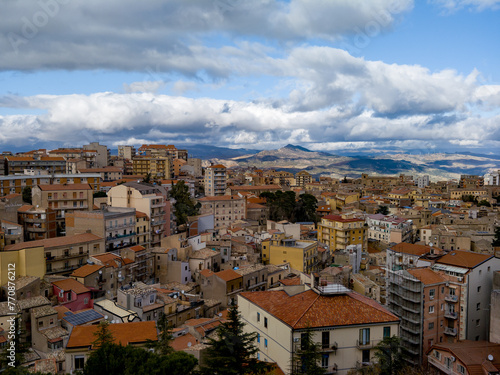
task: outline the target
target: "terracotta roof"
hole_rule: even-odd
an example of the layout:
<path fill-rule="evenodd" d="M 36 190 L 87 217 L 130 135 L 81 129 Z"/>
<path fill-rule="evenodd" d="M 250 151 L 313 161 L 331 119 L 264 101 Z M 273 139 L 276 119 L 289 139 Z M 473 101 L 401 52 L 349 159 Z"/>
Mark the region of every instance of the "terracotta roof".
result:
<path fill-rule="evenodd" d="M 217 255 L 219 254 L 221 254 L 216 251 L 209 249 L 205 248 L 196 251 L 192 253 L 191 258 L 192 259 L 206 259 Z"/>
<path fill-rule="evenodd" d="M 216 164 L 218 165 L 214 165 L 207 168 L 226 168 L 225 166 L 221 164 Z"/>
<path fill-rule="evenodd" d="M 445 282 L 446 280 L 442 275 L 438 273 L 427 267 L 423 268 L 418 268 L 408 269 L 407 272 L 408 272 L 413 276 L 420 280 L 424 285 L 428 285 L 440 283 Z"/>
<path fill-rule="evenodd" d="M 222 201 L 237 200 L 241 200 L 245 199 L 237 195 L 223 195 L 221 196 L 214 196 L 204 197 L 199 199 L 200 202 L 211 201 Z"/>
<path fill-rule="evenodd" d="M 416 255 L 420 256 L 430 252 L 430 248 L 429 246 L 413 244 L 403 242 L 391 247 L 390 250 L 397 252 L 408 254 Z"/>
<path fill-rule="evenodd" d="M 52 191 L 71 190 L 92 190 L 92 189 L 89 184 L 43 184 L 37 186 L 43 191 Z"/>
<path fill-rule="evenodd" d="M 66 314 L 64 313 L 72 311 L 66 307 L 62 305 L 57 305 L 59 306 L 54 306 L 54 309 L 57 311 L 58 315 L 58 319 L 60 320 L 64 318 Z"/>
<path fill-rule="evenodd" d="M 215 275 L 221 279 L 227 282 L 233 280 L 237 279 L 242 277 L 242 276 L 231 269 L 227 270 L 226 270 L 218 272 Z"/>
<path fill-rule="evenodd" d="M 468 251 L 455 250 L 445 255 L 438 260 L 437 263 L 467 268 L 474 268 L 484 262 L 495 256 L 491 254 L 484 254 L 476 253 Z"/>
<path fill-rule="evenodd" d="M 292 277 L 294 278 L 290 278 L 279 280 L 280 283 L 287 286 L 297 285 L 301 285 L 300 277 Z"/>
<path fill-rule="evenodd" d="M 230 189 L 238 191 L 239 190 L 245 191 L 262 190 L 281 190 L 281 186 L 279 185 L 259 185 L 255 186 L 251 185 L 242 185 L 240 186 L 231 186 Z"/>
<path fill-rule="evenodd" d="M 92 273 L 96 272 L 102 268 L 104 268 L 104 266 L 100 265 L 91 265 L 87 264 L 77 269 L 70 274 L 70 276 L 75 277 L 85 277 L 92 274 Z"/>
<path fill-rule="evenodd" d="M 115 261 L 122 261 L 124 260 L 120 257 L 114 254 L 110 253 L 104 253 L 102 254 L 95 255 L 92 257 L 101 262 L 104 266 L 118 268 L 118 263 Z"/>
<path fill-rule="evenodd" d="M 139 211 L 136 210 L 136 216 L 137 218 L 142 217 L 146 217 L 149 221 L 149 219 L 146 213 Z"/>
<path fill-rule="evenodd" d="M 109 329 L 114 338 L 114 342 L 125 346 L 129 344 L 140 343 L 145 343 L 149 340 L 158 341 L 156 322 L 152 321 L 145 321 L 143 322 L 117 323 L 109 325 Z M 95 339 L 94 333 L 98 330 L 98 325 L 92 325 L 88 326 L 74 326 L 67 345 L 67 349 L 82 347 L 90 347 Z"/>
<path fill-rule="evenodd" d="M 340 215 L 326 215 L 322 218 L 328 220 L 342 222 L 357 222 L 364 221 L 364 219 L 354 218 L 350 219 L 342 218 L 342 216 Z"/>
<path fill-rule="evenodd" d="M 179 351 L 195 345 L 198 344 L 198 340 L 190 333 L 174 338 L 170 343 L 170 345 L 175 351 Z"/>
<path fill-rule="evenodd" d="M 139 252 L 142 251 L 146 249 L 145 247 L 140 245 L 135 245 L 137 246 L 133 246 L 129 248 L 135 252 Z"/>
<path fill-rule="evenodd" d="M 208 269 L 202 269 L 204 270 L 200 271 L 200 274 L 204 276 L 205 277 L 210 277 L 215 274 L 214 272 Z"/>
<path fill-rule="evenodd" d="M 290 297 L 285 291 L 261 291 L 240 293 L 240 297 L 244 298 L 255 304 L 294 329 L 306 328 L 308 324 L 313 328 L 322 327 L 341 326 L 391 322 L 398 322 L 399 318 L 371 299 L 353 292 L 348 294 L 326 296 L 318 294 L 312 290 L 308 290 Z"/>
<path fill-rule="evenodd" d="M 4 250 L 20 250 L 22 249 L 43 246 L 47 249 L 49 248 L 72 245 L 87 242 L 91 242 L 101 240 L 104 238 L 98 236 L 91 233 L 84 233 L 82 234 L 73 235 L 71 236 L 59 237 L 48 239 L 38 240 L 32 241 L 6 246 Z"/>
<path fill-rule="evenodd" d="M 15 193 L 10 193 L 12 194 L 8 194 L 2 197 L 2 199 L 10 199 L 15 198 L 21 196 L 21 194 Z"/>
<path fill-rule="evenodd" d="M 71 290 L 77 294 L 81 294 L 83 293 L 90 292 L 90 290 L 81 283 L 74 279 L 70 278 L 67 279 L 58 281 L 53 281 L 52 284 L 65 291 Z"/>
<path fill-rule="evenodd" d="M 24 205 L 17 209 L 19 210 L 16 211 L 21 212 L 26 212 L 33 208 L 35 206 L 29 205 Z"/>

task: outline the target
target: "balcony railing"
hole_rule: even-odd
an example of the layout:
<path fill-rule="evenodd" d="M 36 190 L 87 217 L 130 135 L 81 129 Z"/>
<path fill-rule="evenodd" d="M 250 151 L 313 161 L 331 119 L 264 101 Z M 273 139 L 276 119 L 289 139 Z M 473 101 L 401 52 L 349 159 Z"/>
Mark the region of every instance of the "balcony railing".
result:
<path fill-rule="evenodd" d="M 356 342 L 356 346 L 359 350 L 370 349 L 376 346 L 380 341 L 381 340 L 366 340 L 362 341 L 358 340 Z"/>
<path fill-rule="evenodd" d="M 124 238 L 137 235 L 136 234 L 136 232 L 130 232 L 132 233 L 124 234 L 118 234 L 114 236 L 110 236 L 106 237 L 106 240 L 109 241 Z"/>
<path fill-rule="evenodd" d="M 333 374 L 337 373 L 338 369 L 338 365 L 336 363 L 331 366 L 325 367 L 322 368 L 325 370 L 325 374 Z"/>
<path fill-rule="evenodd" d="M 445 311 L 444 316 L 449 319 L 458 319 L 458 313 L 456 312 L 449 311 Z"/>
<path fill-rule="evenodd" d="M 457 334 L 457 330 L 458 329 L 454 328 L 445 327 L 444 333 L 447 335 L 454 336 L 458 335 Z"/>
<path fill-rule="evenodd" d="M 458 297 L 457 295 L 447 294 L 449 295 L 445 295 L 445 301 L 451 302 L 455 303 L 458 302 Z"/>

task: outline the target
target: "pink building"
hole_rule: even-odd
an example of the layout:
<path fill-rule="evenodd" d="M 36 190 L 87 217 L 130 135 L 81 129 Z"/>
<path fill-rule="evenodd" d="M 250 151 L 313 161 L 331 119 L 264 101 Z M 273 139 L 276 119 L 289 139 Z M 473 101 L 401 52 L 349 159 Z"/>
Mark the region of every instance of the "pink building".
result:
<path fill-rule="evenodd" d="M 86 287 L 81 283 L 71 278 L 52 282 L 54 295 L 57 296 L 58 305 L 62 305 L 72 311 L 76 311 L 88 308 L 93 308 L 93 301 L 91 297 L 91 290 Z"/>

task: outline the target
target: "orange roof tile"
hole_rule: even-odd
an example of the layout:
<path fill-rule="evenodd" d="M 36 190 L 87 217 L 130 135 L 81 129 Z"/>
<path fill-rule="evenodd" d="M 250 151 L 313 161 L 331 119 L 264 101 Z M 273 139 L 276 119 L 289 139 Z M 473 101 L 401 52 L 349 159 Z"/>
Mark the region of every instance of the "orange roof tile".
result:
<path fill-rule="evenodd" d="M 390 249 L 396 252 L 398 252 L 408 254 L 416 255 L 420 256 L 430 252 L 430 248 L 429 246 L 413 244 L 403 242 L 391 247 Z"/>
<path fill-rule="evenodd" d="M 142 322 L 120 323 L 109 325 L 109 329 L 114 339 L 114 343 L 124 345 L 145 343 L 149 340 L 157 341 L 158 337 L 157 333 L 156 322 L 152 321 L 146 321 Z M 92 343 L 95 339 L 95 333 L 98 329 L 98 325 L 91 325 L 89 326 L 75 326 L 73 329 L 67 344 L 67 348 L 91 347 Z"/>
<path fill-rule="evenodd" d="M 441 283 L 446 281 L 446 279 L 440 274 L 427 267 L 423 268 L 418 268 L 408 269 L 407 271 L 413 276 L 420 280 L 424 285 L 428 285 Z"/>
<path fill-rule="evenodd" d="M 71 311 L 71 310 L 66 307 L 62 305 L 57 305 L 59 306 L 54 306 L 54 309 L 57 311 L 58 315 L 58 319 L 60 320 L 65 317 L 65 313 Z"/>
<path fill-rule="evenodd" d="M 438 260 L 437 263 L 467 268 L 474 268 L 484 262 L 494 257 L 494 255 L 490 254 L 484 254 L 476 253 L 469 251 L 455 250 L 445 255 Z"/>
<path fill-rule="evenodd" d="M 240 293 L 240 297 L 244 298 L 255 304 L 294 329 L 306 328 L 309 324 L 312 328 L 323 327 L 340 326 L 392 322 L 398 322 L 399 318 L 371 299 L 353 292 L 345 294 L 328 296 L 320 295 L 312 290 L 308 290 L 290 297 L 285 291 L 261 291 Z"/>
<path fill-rule="evenodd" d="M 114 254 L 110 253 L 105 253 L 101 254 L 95 255 L 92 257 L 101 262 L 104 266 L 109 267 L 118 268 L 118 264 L 117 261 L 122 261 L 124 260 L 120 257 Z"/>
<path fill-rule="evenodd" d="M 174 338 L 170 343 L 170 345 L 175 351 L 179 351 L 195 345 L 198 344 L 198 340 L 190 333 Z"/>
<path fill-rule="evenodd" d="M 221 164 L 216 164 L 218 165 L 214 165 L 207 168 L 226 168 L 225 166 Z"/>
<path fill-rule="evenodd" d="M 204 270 L 200 271 L 200 274 L 204 276 L 205 277 L 210 277 L 215 274 L 214 272 L 208 269 L 202 269 Z"/>
<path fill-rule="evenodd" d="M 200 202 L 211 201 L 220 201 L 237 200 L 241 200 L 245 199 L 237 195 L 224 195 L 222 196 L 212 196 L 204 197 L 199 199 Z"/>
<path fill-rule="evenodd" d="M 90 292 L 90 290 L 81 283 L 74 279 L 70 278 L 67 279 L 58 281 L 53 281 L 52 284 L 65 291 L 71 290 L 77 294 L 81 294 L 83 293 Z"/>
<path fill-rule="evenodd" d="M 301 284 L 300 277 L 292 277 L 294 278 L 289 278 L 280 280 L 279 282 L 284 285 L 288 286 L 295 285 L 299 285 Z"/>
<path fill-rule="evenodd" d="M 105 266 L 99 265 L 93 265 L 87 264 L 77 269 L 70 274 L 70 276 L 75 277 L 85 277 L 92 274 L 93 273 L 98 271 L 104 267 Z"/>
<path fill-rule="evenodd" d="M 227 270 L 226 270 L 218 272 L 215 275 L 221 279 L 227 282 L 233 280 L 237 279 L 242 277 L 242 276 L 231 269 Z"/>
<path fill-rule="evenodd" d="M 364 219 L 354 218 L 350 219 L 342 218 L 342 216 L 340 215 L 325 215 L 323 218 L 327 220 L 333 221 L 344 222 L 357 222 L 364 221 Z"/>
<path fill-rule="evenodd" d="M 138 245 L 136 245 L 129 248 L 135 252 L 139 252 L 142 251 L 146 249 L 144 246 Z"/>
<path fill-rule="evenodd" d="M 24 205 L 17 209 L 19 210 L 16 211 L 21 212 L 26 212 L 33 208 L 35 206 L 29 205 Z"/>
<path fill-rule="evenodd" d="M 142 217 L 140 218 L 146 217 L 149 221 L 149 219 L 146 213 L 140 211 L 136 211 L 136 216 L 137 218 Z"/>

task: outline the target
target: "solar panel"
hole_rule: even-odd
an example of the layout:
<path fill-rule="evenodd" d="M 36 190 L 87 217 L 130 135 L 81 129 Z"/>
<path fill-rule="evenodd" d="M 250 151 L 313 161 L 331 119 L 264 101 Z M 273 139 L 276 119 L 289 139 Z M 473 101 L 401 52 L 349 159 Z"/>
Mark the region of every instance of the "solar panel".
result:
<path fill-rule="evenodd" d="M 76 313 L 67 314 L 64 319 L 70 324 L 75 326 L 87 323 L 98 319 L 103 318 L 103 315 L 94 310 L 90 309 L 92 310 L 88 310 L 80 312 L 75 314 Z"/>

